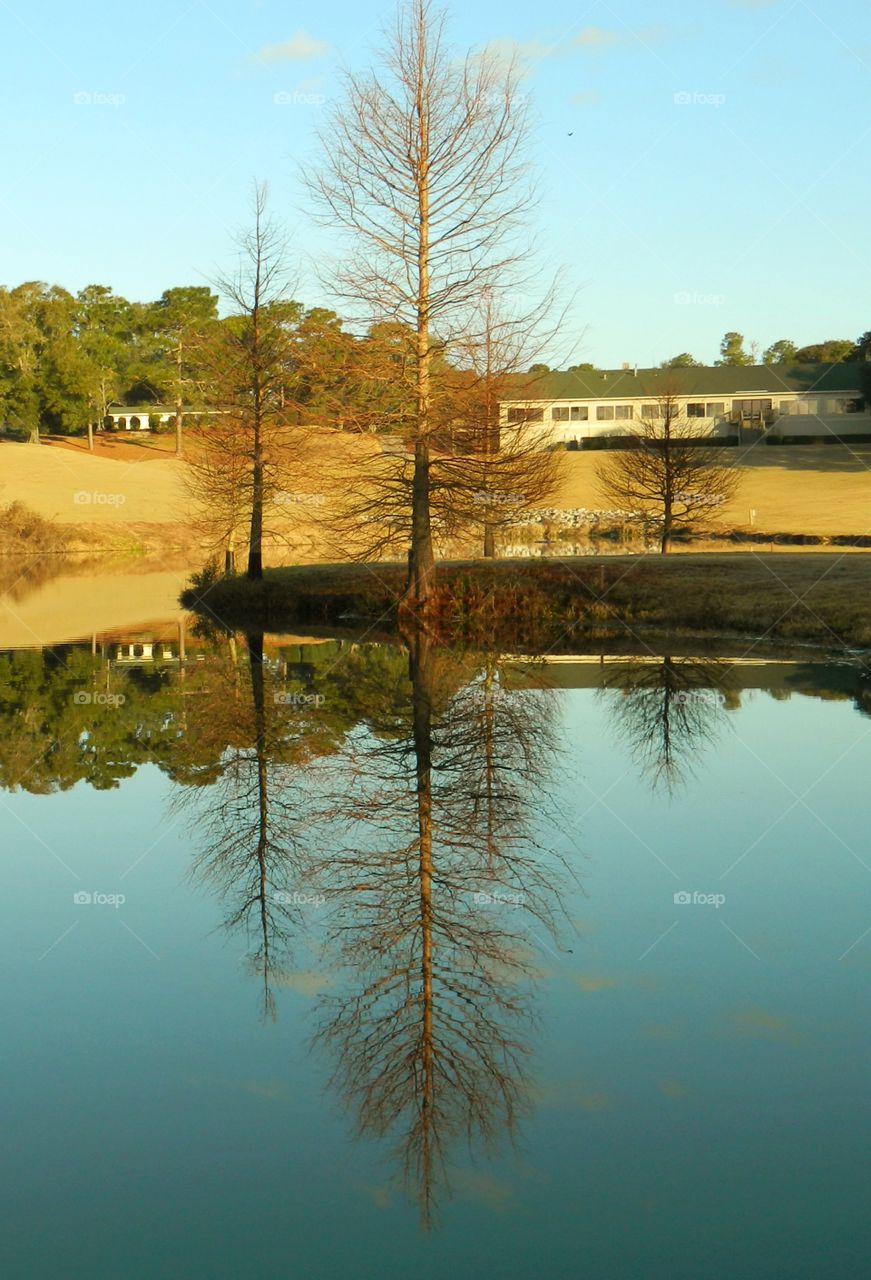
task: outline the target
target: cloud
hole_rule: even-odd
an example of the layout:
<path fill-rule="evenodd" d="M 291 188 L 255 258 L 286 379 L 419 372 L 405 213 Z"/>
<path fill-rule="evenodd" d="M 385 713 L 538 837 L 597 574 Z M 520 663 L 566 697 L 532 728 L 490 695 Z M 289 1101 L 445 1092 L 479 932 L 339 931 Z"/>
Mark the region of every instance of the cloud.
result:
<path fill-rule="evenodd" d="M 559 52 L 559 46 L 546 44 L 536 39 L 521 41 L 508 38 L 500 38 L 489 41 L 477 54 L 477 58 L 491 60 L 503 75 L 513 66 L 525 71 L 530 64 L 544 59 Z"/>
<path fill-rule="evenodd" d="M 330 46 L 328 42 L 316 39 L 301 29 L 284 42 L 264 45 L 254 56 L 257 61 L 266 64 L 288 61 L 303 61 L 322 57 L 329 52 Z"/>
<path fill-rule="evenodd" d="M 573 47 L 589 51 L 600 51 L 611 48 L 628 47 L 639 44 L 646 46 L 662 42 L 666 36 L 665 28 L 658 26 L 639 29 L 612 30 L 594 26 L 590 26 L 582 29 L 571 41 Z"/>

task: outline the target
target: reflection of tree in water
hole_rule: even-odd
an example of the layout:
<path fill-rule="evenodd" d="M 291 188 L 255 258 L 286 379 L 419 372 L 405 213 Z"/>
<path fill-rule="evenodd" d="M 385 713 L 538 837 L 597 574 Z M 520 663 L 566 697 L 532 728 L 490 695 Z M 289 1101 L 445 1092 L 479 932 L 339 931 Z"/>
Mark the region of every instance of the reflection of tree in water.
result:
<path fill-rule="evenodd" d="M 730 665 L 722 662 L 665 656 L 660 660 L 622 663 L 607 673 L 603 691 L 613 712 L 619 735 L 628 745 L 635 761 L 654 787 L 663 786 L 671 792 L 692 774 L 701 752 L 713 743 L 726 722 L 726 711 L 739 705 L 737 692 L 730 686 Z"/>
<path fill-rule="evenodd" d="M 388 723 L 398 704 L 393 676 L 401 667 L 399 649 L 357 648 L 337 662 L 334 655 L 320 674 L 303 662 L 288 664 L 285 657 L 266 657 L 262 633 L 243 638 L 224 633 L 214 636 L 215 646 L 208 662 L 197 670 L 198 684 L 186 710 L 185 732 L 179 740 L 172 773 L 185 786 L 176 802 L 177 809 L 188 814 L 200 850 L 191 874 L 218 891 L 226 903 L 225 929 L 248 934 L 250 968 L 262 980 L 264 1015 L 274 1016 L 273 985 L 285 977 L 294 940 L 300 937 L 312 894 L 303 890 L 307 874 L 310 878 L 318 826 L 332 815 L 318 805 L 318 764 L 337 753 L 353 728 L 370 713 Z"/>
<path fill-rule="evenodd" d="M 193 876 L 216 887 L 229 906 L 224 924 L 228 931 L 242 930 L 248 935 L 250 968 L 262 980 L 264 1016 L 274 1016 L 273 983 L 281 977 L 300 915 L 294 899 L 304 871 L 306 800 L 301 767 L 310 759 L 303 723 L 292 724 L 287 706 L 278 699 L 264 659 L 263 634 L 248 634 L 241 659 L 235 638 L 229 636 L 226 661 L 214 667 L 206 698 L 199 700 L 200 731 L 227 745 L 217 761 L 209 751 L 202 767 L 211 786 L 198 794 L 190 790 L 201 781 L 195 771 L 189 772 L 189 785 L 176 803 L 184 811 L 194 798 L 193 822 L 201 848 L 193 868 Z"/>
<path fill-rule="evenodd" d="M 358 1133 L 391 1141 L 407 1183 L 418 1197 L 423 1225 L 430 1225 L 437 1190 L 446 1186 L 449 1151 L 459 1139 L 487 1147 L 500 1137 L 511 1136 L 525 1105 L 531 978 L 530 918 L 553 928 L 556 856 L 535 844 L 528 810 L 543 799 L 541 790 L 555 751 L 548 697 L 505 691 L 492 657 L 476 672 L 463 659 L 436 652 L 424 634 L 409 639 L 410 717 L 389 736 L 371 738 L 344 757 L 338 778 L 346 790 L 334 812 L 347 820 L 342 843 L 326 859 L 320 878 L 332 900 L 330 951 L 348 980 L 344 995 L 325 998 L 319 1038 L 337 1057 L 334 1082 L 357 1117 Z"/>

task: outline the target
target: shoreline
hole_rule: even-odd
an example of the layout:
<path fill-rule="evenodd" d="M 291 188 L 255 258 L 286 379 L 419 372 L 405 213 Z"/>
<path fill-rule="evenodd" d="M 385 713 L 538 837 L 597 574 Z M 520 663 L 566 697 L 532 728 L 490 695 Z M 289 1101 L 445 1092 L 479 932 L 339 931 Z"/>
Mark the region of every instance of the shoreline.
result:
<path fill-rule="evenodd" d="M 766 641 L 815 647 L 830 651 L 871 649 L 871 554 L 858 551 L 789 553 L 750 551 L 535 559 L 440 562 L 430 630 L 444 640 L 513 639 L 513 643 L 558 644 L 567 636 L 595 641 L 657 633 L 684 640 L 714 636 L 754 646 Z M 225 577 L 201 588 L 191 585 L 179 597 L 183 606 L 232 629 L 241 624 L 275 631 L 283 621 L 340 626 L 367 624 L 388 631 L 398 631 L 396 606 L 405 580 L 405 564 L 380 562 L 373 564 L 305 565 L 266 570 L 262 581 Z"/>

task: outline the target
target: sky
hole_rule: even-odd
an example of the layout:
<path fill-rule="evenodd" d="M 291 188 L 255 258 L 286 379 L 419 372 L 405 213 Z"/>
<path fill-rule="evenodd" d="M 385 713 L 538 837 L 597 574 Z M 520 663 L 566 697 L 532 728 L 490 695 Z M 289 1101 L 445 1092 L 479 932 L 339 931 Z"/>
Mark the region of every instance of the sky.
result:
<path fill-rule="evenodd" d="M 862 0 L 618 0 L 588 3 L 476 0 L 451 10 L 450 35 L 459 52 L 492 44 L 519 54 L 535 126 L 531 146 L 539 202 L 531 218 L 544 273 L 557 272 L 570 302 L 558 342 L 569 359 L 617 368 L 625 361 L 645 367 L 685 350 L 712 363 L 724 332 L 737 329 L 763 348 L 784 336 L 799 344 L 857 335 L 871 328 L 871 164 L 871 5 Z M 320 7 L 268 0 L 149 0 L 147 5 L 89 0 L 0 0 L 0 284 L 39 279 L 74 290 L 100 282 L 133 299 L 154 299 L 168 286 L 208 283 L 232 262 L 232 232 L 246 221 L 252 179 L 269 182 L 272 213 L 287 226 L 300 299 L 308 305 L 331 305 L 314 265 L 327 246 L 327 233 L 314 225 L 299 168 L 317 156 L 316 132 L 326 105 L 342 95 L 342 69 L 362 70 L 374 61 L 394 4 L 326 0 Z"/>

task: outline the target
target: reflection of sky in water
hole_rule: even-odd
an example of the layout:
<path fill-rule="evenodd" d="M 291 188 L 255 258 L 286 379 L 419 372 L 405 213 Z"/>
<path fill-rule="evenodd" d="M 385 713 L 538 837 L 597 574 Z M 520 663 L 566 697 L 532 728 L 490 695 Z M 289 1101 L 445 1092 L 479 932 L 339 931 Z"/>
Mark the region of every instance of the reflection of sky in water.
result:
<path fill-rule="evenodd" d="M 532 1113 L 520 1129 L 518 1151 L 469 1164 L 454 1150 L 454 1199 L 442 1207 L 442 1229 L 426 1239 L 371 1141 L 353 1142 L 351 1120 L 326 1088 L 328 1063 L 308 1052 L 317 992 L 335 981 L 306 946 L 277 988 L 278 1022 L 263 1026 L 244 958 L 244 936 L 215 932 L 220 915 L 214 898 L 186 878 L 192 850 L 183 821 L 167 816 L 168 779 L 148 765 L 114 792 L 0 796 L 4 857 L 3 930 L 5 1155 L 10 1177 L 0 1236 L 5 1275 L 89 1277 L 224 1276 L 617 1277 L 821 1277 L 860 1274 L 867 1249 L 867 995 L 871 965 L 871 882 L 866 789 L 871 772 L 871 723 L 848 703 L 742 694 L 742 710 L 728 712 L 682 786 L 652 791 L 613 728 L 613 697 L 584 690 L 560 694 L 568 751 L 560 766 L 562 803 L 584 857 L 572 855 L 583 885 L 565 904 L 579 931 L 560 947 L 542 935 L 535 960 L 539 1023 L 534 1039 Z M 126 894 L 124 907 L 73 907 L 76 890 Z M 722 905 L 674 902 L 678 892 L 726 896 Z M 64 871 L 48 850 L 54 848 L 81 878 Z"/>

